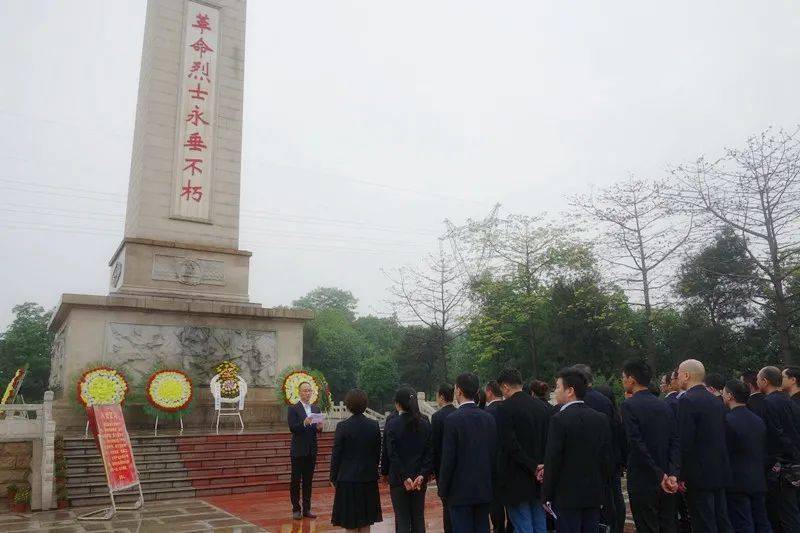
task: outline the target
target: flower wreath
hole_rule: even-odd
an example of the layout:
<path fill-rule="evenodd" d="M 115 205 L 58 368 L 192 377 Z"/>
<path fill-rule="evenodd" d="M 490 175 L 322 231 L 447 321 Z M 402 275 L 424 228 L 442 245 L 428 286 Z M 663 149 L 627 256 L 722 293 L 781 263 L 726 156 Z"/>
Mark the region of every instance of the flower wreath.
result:
<path fill-rule="evenodd" d="M 311 404 L 316 402 L 321 412 L 325 412 L 329 411 L 333 403 L 327 381 L 321 372 L 300 367 L 289 367 L 283 371 L 277 382 L 281 384 L 276 389 L 278 400 L 288 405 L 293 405 L 300 401 L 299 391 L 299 387 L 302 383 L 306 382 L 310 384 L 312 388 Z"/>
<path fill-rule="evenodd" d="M 235 398 L 239 396 L 239 383 L 238 379 L 240 371 L 239 365 L 234 362 L 229 360 L 225 360 L 218 364 L 213 368 L 214 374 L 219 375 L 220 393 L 223 398 Z"/>
<path fill-rule="evenodd" d="M 171 368 L 155 368 L 143 384 L 143 393 L 147 401 L 144 405 L 144 410 L 151 416 L 156 417 L 177 419 L 190 410 L 194 396 L 192 379 L 182 370 Z"/>
<path fill-rule="evenodd" d="M 27 373 L 28 366 L 17 369 L 13 377 L 8 384 L 0 401 L 0 405 L 5 405 L 14 399 L 18 392 L 22 381 Z"/>
<path fill-rule="evenodd" d="M 108 365 L 102 364 L 96 366 L 92 365 L 81 374 L 76 384 L 76 403 L 79 408 L 84 408 L 91 405 L 106 404 L 124 404 L 129 388 L 128 380 L 122 372 Z"/>

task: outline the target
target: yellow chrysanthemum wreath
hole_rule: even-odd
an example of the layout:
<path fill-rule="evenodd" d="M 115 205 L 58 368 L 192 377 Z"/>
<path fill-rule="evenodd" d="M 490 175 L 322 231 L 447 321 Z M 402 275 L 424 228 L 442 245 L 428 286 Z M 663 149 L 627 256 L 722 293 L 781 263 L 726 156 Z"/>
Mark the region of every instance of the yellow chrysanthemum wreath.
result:
<path fill-rule="evenodd" d="M 193 383 L 190 377 L 181 370 L 170 368 L 160 368 L 154 370 L 144 384 L 144 393 L 147 403 L 144 407 L 145 411 L 153 417 L 158 416 L 165 418 L 177 418 L 190 409 L 193 398 Z"/>
<path fill-rule="evenodd" d="M 299 391 L 299 387 L 302 383 L 307 382 L 311 385 L 312 389 L 311 403 L 316 403 L 322 412 L 328 412 L 332 405 L 332 400 L 327 381 L 321 372 L 300 367 L 286 368 L 282 373 L 277 382 L 280 384 L 276 389 L 279 400 L 288 405 L 293 405 L 300 401 Z"/>
<path fill-rule="evenodd" d="M 17 392 L 21 383 L 25 376 L 28 366 L 26 365 L 25 367 L 17 369 L 13 377 L 8 384 L 0 401 L 0 405 L 8 404 L 13 399 Z"/>
<path fill-rule="evenodd" d="M 83 407 L 104 404 L 123 404 L 129 389 L 128 381 L 122 372 L 109 366 L 103 365 L 90 368 L 84 372 L 78 380 L 76 386 L 76 399 L 78 404 Z"/>

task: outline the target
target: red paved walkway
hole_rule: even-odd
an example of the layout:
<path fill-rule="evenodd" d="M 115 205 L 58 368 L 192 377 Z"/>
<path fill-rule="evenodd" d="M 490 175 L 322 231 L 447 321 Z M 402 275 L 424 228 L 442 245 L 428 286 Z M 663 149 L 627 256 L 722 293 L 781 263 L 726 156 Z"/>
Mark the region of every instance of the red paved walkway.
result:
<path fill-rule="evenodd" d="M 289 533 L 294 532 L 308 533 L 318 531 L 344 531 L 329 524 L 334 494 L 333 487 L 314 487 L 312 501 L 312 511 L 319 516 L 314 520 L 293 521 L 288 491 L 277 491 L 266 493 L 256 493 L 207 497 L 202 499 L 242 519 L 262 527 L 271 532 Z M 426 493 L 426 530 L 430 533 L 442 533 L 442 507 L 434 485 Z M 383 512 L 383 521 L 371 527 L 373 532 L 394 532 L 394 517 L 387 487 L 381 486 L 381 500 Z"/>
<path fill-rule="evenodd" d="M 314 520 L 293 521 L 288 491 L 278 491 L 267 493 L 256 493 L 208 497 L 202 499 L 239 518 L 265 528 L 270 532 L 283 533 L 308 533 L 322 531 L 345 531 L 330 524 L 330 518 L 334 494 L 333 487 L 314 487 L 312 500 L 313 510 L 319 517 Z M 439 533 L 443 532 L 441 503 L 436 494 L 436 487 L 432 485 L 427 492 L 425 515 L 427 533 Z M 372 531 L 377 533 L 394 532 L 394 518 L 387 486 L 381 486 L 381 500 L 383 512 L 383 521 L 372 526 Z M 630 521 L 625 528 L 626 533 L 635 531 Z"/>

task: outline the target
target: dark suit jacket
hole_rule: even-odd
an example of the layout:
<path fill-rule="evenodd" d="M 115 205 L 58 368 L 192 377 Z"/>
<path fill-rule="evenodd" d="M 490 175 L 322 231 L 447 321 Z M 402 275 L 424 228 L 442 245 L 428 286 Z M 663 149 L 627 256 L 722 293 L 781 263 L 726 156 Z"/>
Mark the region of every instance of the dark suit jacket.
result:
<path fill-rule="evenodd" d="M 800 404 L 800 392 L 798 392 L 791 396 L 791 399 L 795 402 L 799 404 Z"/>
<path fill-rule="evenodd" d="M 746 407 L 738 407 L 726 413 L 726 435 L 729 458 L 732 474 L 732 483 L 728 491 L 751 494 L 766 492 L 765 466 L 766 460 L 766 425 L 761 418 Z"/>
<path fill-rule="evenodd" d="M 604 501 L 604 491 L 612 474 L 612 465 L 611 436 L 607 417 L 582 403 L 570 405 L 550 419 L 544 468 L 544 480 L 542 488 L 542 502 L 550 501 L 557 507 L 562 509 L 583 508 L 600 508 Z"/>
<path fill-rule="evenodd" d="M 305 427 L 303 423 L 306 417 L 305 411 L 301 402 L 299 402 L 288 408 L 288 425 L 292 435 L 290 453 L 290 457 L 298 457 L 315 456 L 317 453 L 317 427 L 315 423 Z M 312 404 L 311 409 L 312 413 L 320 413 L 318 406 Z"/>
<path fill-rule="evenodd" d="M 627 461 L 627 491 L 632 494 L 656 494 L 661 490 L 660 485 L 664 474 L 678 476 L 680 468 L 680 445 L 676 421 L 671 408 L 665 402 L 653 395 L 645 390 L 637 393 L 622 403 L 622 417 L 629 450 Z"/>
<path fill-rule="evenodd" d="M 443 427 L 445 418 L 457 409 L 451 404 L 447 404 L 438 410 L 433 414 L 431 419 L 433 451 L 433 472 L 438 477 L 439 470 L 441 462 L 441 453 L 443 434 Z"/>
<path fill-rule="evenodd" d="M 381 435 L 378 422 L 370 419 L 361 414 L 357 414 L 339 423 L 336 428 L 330 468 L 330 480 L 334 482 L 369 482 L 378 480 L 378 469 L 381 452 Z"/>
<path fill-rule="evenodd" d="M 387 443 L 387 451 L 389 459 L 389 480 L 390 486 L 403 486 L 405 479 L 415 479 L 418 475 L 428 478 L 432 472 L 432 447 L 430 422 L 423 415 L 416 430 L 408 421 L 411 415 L 406 412 L 392 418 L 388 423 L 385 431 Z"/>
<path fill-rule="evenodd" d="M 544 403 L 533 398 L 529 394 L 520 391 L 500 403 L 498 408 L 500 441 L 497 468 L 497 493 L 498 501 L 508 505 L 515 505 L 525 502 L 539 501 L 540 488 L 535 479 L 536 469 L 538 465 L 543 463 L 550 415 Z"/>
<path fill-rule="evenodd" d="M 732 481 L 725 437 L 725 409 L 716 396 L 712 395 L 703 385 L 697 385 L 688 390 L 679 400 L 678 417 L 679 432 L 681 443 L 681 477 L 690 489 L 705 490 L 725 489 Z"/>
<path fill-rule="evenodd" d="M 384 424 L 382 444 L 382 448 L 380 466 L 380 472 L 381 476 L 388 476 L 389 472 L 389 468 L 390 460 L 389 460 L 387 443 L 386 434 L 386 428 L 388 428 L 390 421 L 394 418 L 398 416 L 398 412 L 393 410 L 387 417 Z"/>
<path fill-rule="evenodd" d="M 800 407 L 783 392 L 776 391 L 766 395 L 764 403 L 764 419 L 767 431 L 767 454 L 770 466 L 776 462 L 793 463 L 800 463 Z"/>
<path fill-rule="evenodd" d="M 763 419 L 765 415 L 764 411 L 765 407 L 764 403 L 765 401 L 765 396 L 762 392 L 752 393 L 747 402 L 747 407 L 753 412 Z"/>
<path fill-rule="evenodd" d="M 677 421 L 678 403 L 678 394 L 676 391 L 665 396 L 663 400 L 670 408 L 674 417 Z"/>
<path fill-rule="evenodd" d="M 593 409 L 606 415 L 609 421 L 612 438 L 612 450 L 614 462 L 617 467 L 620 474 L 625 462 L 627 455 L 627 445 L 621 419 L 612 401 L 601 392 L 590 387 L 586 392 L 584 399 L 584 403 Z"/>
<path fill-rule="evenodd" d="M 495 465 L 497 449 L 497 429 L 494 417 L 489 413 L 480 409 L 473 403 L 463 405 L 445 419 L 440 475 L 437 481 L 439 495 L 452 506 L 490 504 L 493 500 L 493 481 L 495 474 Z"/>

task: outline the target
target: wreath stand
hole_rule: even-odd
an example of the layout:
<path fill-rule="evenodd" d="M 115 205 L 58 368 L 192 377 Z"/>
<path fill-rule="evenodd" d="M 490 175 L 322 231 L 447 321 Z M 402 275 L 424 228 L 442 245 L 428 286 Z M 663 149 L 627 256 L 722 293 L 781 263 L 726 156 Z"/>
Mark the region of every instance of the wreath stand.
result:
<path fill-rule="evenodd" d="M 158 431 L 159 415 L 156 415 L 154 429 L 154 436 L 158 436 Z M 180 428 L 179 435 L 182 435 L 184 430 L 184 426 L 182 418 L 182 415 L 179 415 L 179 420 Z"/>
<path fill-rule="evenodd" d="M 10 405 L 20 405 L 25 404 L 24 397 L 19 393 L 22 384 L 27 373 L 26 371 L 13 390 Z M 29 417 L 27 411 L 21 410 L 23 411 L 7 411 L 5 415 L 6 419 L 28 419 Z"/>

